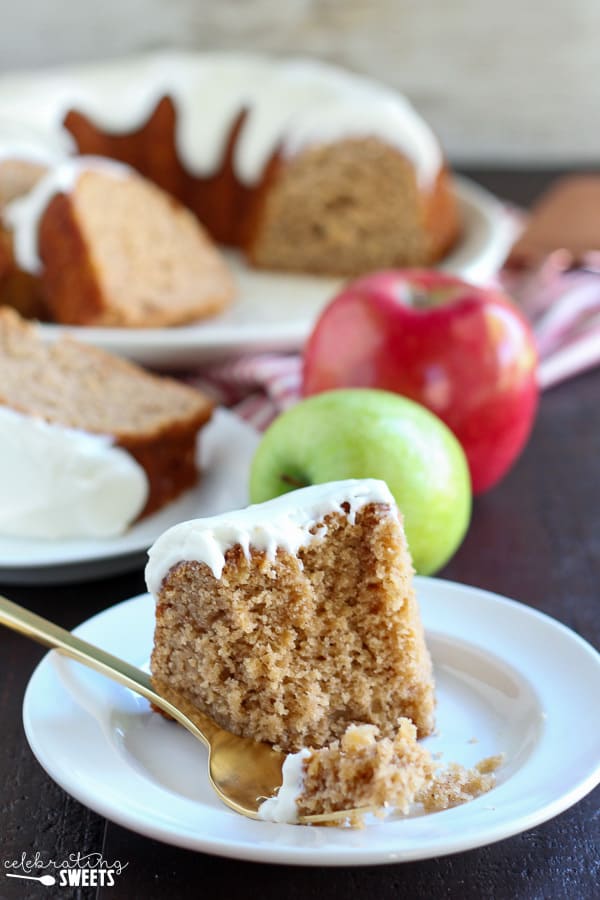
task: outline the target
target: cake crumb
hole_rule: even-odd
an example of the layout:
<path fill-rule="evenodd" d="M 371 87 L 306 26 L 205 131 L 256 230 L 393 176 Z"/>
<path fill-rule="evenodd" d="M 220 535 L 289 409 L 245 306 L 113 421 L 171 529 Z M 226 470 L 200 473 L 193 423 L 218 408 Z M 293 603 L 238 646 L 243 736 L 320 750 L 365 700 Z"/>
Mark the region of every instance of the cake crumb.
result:
<path fill-rule="evenodd" d="M 494 773 L 503 763 L 505 759 L 505 754 L 503 753 L 498 754 L 487 757 L 481 760 L 476 764 L 476 768 L 483 774 Z"/>
<path fill-rule="evenodd" d="M 440 758 L 441 752 L 432 754 L 417 742 L 415 726 L 406 718 L 400 720 L 398 731 L 394 739 L 380 736 L 377 727 L 370 725 L 350 725 L 340 740 L 323 749 L 313 751 L 304 762 L 304 783 L 297 802 L 299 816 L 325 815 L 349 811 L 347 817 L 319 824 L 340 824 L 356 828 L 365 826 L 364 815 L 370 811 L 381 819 L 392 809 L 407 815 L 417 803 L 427 813 L 441 811 L 469 801 L 489 791 L 496 783 L 495 772 L 505 759 L 503 754 L 485 757 L 470 769 L 453 762 L 437 770 L 433 761 Z"/>
<path fill-rule="evenodd" d="M 504 760 L 504 754 L 499 754 L 482 759 L 473 768 L 467 768 L 457 763 L 452 763 L 435 773 L 432 779 L 428 781 L 418 793 L 415 799 L 421 804 L 426 812 L 437 812 L 456 806 L 474 799 L 489 791 L 494 787 L 496 782 L 495 773 Z"/>
<path fill-rule="evenodd" d="M 350 725 L 341 739 L 322 749 L 314 751 L 304 762 L 304 782 L 302 792 L 297 800 L 298 811 L 301 816 L 317 815 L 352 810 L 347 822 L 355 827 L 365 810 L 383 813 L 388 808 L 400 809 L 404 813 L 408 812 L 417 792 L 421 790 L 433 773 L 433 766 L 429 752 L 417 742 L 417 729 L 408 718 L 401 718 L 395 738 L 380 737 L 378 727 L 370 725 Z"/>

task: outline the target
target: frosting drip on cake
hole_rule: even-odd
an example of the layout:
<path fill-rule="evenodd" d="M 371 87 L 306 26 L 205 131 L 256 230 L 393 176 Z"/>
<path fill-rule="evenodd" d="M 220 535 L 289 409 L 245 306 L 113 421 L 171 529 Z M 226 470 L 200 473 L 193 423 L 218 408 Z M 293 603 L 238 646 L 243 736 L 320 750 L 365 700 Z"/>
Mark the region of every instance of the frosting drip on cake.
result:
<path fill-rule="evenodd" d="M 44 165 L 54 165 L 70 153 L 76 152 L 76 147 L 73 138 L 63 130 L 58 134 L 55 128 L 50 132 L 44 132 L 32 126 L 27 126 L 15 121 L 10 121 L 0 118 L 0 163 L 7 160 L 19 160 Z"/>
<path fill-rule="evenodd" d="M 150 550 L 146 573 L 147 588 L 156 598 L 164 578 L 172 567 L 181 561 L 194 561 L 206 564 L 211 570 L 215 578 L 220 578 L 224 568 L 226 551 L 239 544 L 247 557 L 251 548 L 268 553 L 267 557 L 274 560 L 278 547 L 294 555 L 302 547 L 325 536 L 327 530 L 322 521 L 328 514 L 345 512 L 352 523 L 358 510 L 371 503 L 395 506 L 395 502 L 385 482 L 373 479 L 355 479 L 314 485 L 286 494 L 264 503 L 216 516 L 184 522 L 172 527 L 157 540 Z"/>
<path fill-rule="evenodd" d="M 369 78 L 349 73 L 327 64 L 307 59 L 278 60 L 243 54 L 221 53 L 194 54 L 172 52 L 155 54 L 97 66 L 82 66 L 26 75 L 5 77 L 0 81 L 0 104 L 6 116 L 57 133 L 64 132 L 62 124 L 68 111 L 81 112 L 107 133 L 124 134 L 141 128 L 162 98 L 171 97 L 178 111 L 176 140 L 180 160 L 191 174 L 205 178 L 217 172 L 231 128 L 243 109 L 248 113 L 235 149 L 234 167 L 238 179 L 246 185 L 256 184 L 276 150 L 291 155 L 304 147 L 354 137 L 374 136 L 397 149 L 412 161 L 421 188 L 433 185 L 443 163 L 440 147 L 430 128 L 401 94 Z"/>
<path fill-rule="evenodd" d="M 54 165 L 62 158 L 50 150 L 32 143 L 22 140 L 4 140 L 0 133 L 0 164 L 7 161 L 23 161 L 42 166 L 50 165 Z"/>
<path fill-rule="evenodd" d="M 120 178 L 129 177 L 134 174 L 131 168 L 123 164 L 103 157 L 83 156 L 75 158 L 63 160 L 49 169 L 27 194 L 9 203 L 2 212 L 2 221 L 13 231 L 13 251 L 15 259 L 20 269 L 34 275 L 39 274 L 43 267 L 38 250 L 38 237 L 40 221 L 52 198 L 59 193 L 70 193 L 83 173 L 91 170 L 103 172 L 112 177 Z"/>
<path fill-rule="evenodd" d="M 144 508 L 148 494 L 148 481 L 145 472 L 125 450 L 115 446 L 110 436 L 96 435 L 54 424 L 0 406 L 0 425 L 2 432 L 0 452 L 0 534 L 11 537 L 62 539 L 92 537 L 109 537 L 122 533 Z"/>

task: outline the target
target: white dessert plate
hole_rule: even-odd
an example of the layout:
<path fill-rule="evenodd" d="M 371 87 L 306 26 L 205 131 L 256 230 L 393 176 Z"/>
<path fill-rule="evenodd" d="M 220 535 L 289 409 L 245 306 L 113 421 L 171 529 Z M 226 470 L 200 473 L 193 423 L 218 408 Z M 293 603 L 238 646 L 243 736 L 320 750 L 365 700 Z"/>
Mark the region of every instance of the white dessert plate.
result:
<path fill-rule="evenodd" d="M 143 565 L 146 551 L 165 529 L 181 521 L 200 516 L 210 515 L 245 506 L 248 502 L 247 478 L 251 460 L 259 440 L 259 434 L 229 410 L 217 409 L 209 425 L 202 432 L 199 447 L 199 460 L 203 475 L 198 485 L 158 512 L 133 525 L 125 534 L 114 538 L 96 539 L 58 540 L 20 539 L 0 536 L 0 582 L 6 584 L 64 583 L 111 575 Z"/>
<path fill-rule="evenodd" d="M 95 345 L 155 368 L 186 368 L 234 354 L 271 350 L 292 350 L 300 347 L 309 334 L 318 314 L 343 283 L 341 279 L 280 274 L 250 269 L 239 254 L 228 252 L 228 256 L 238 283 L 238 299 L 226 313 L 207 321 L 175 328 L 137 329 L 65 327 L 49 324 L 40 326 L 44 339 L 51 341 L 66 332 Z M 465 178 L 455 178 L 455 187 L 464 226 L 463 235 L 458 245 L 444 260 L 440 268 L 476 282 L 487 282 L 501 265 L 515 236 L 515 225 L 500 202 L 486 190 Z"/>
<path fill-rule="evenodd" d="M 379 864 L 429 858 L 481 846 L 529 829 L 565 810 L 590 791 L 600 779 L 600 721 L 594 712 L 600 692 L 600 656 L 582 639 L 556 621 L 528 607 L 485 591 L 439 580 L 416 579 L 421 608 L 436 671 L 439 733 L 426 741 L 433 752 L 443 752 L 443 759 L 470 765 L 491 754 L 505 753 L 505 762 L 497 773 L 498 784 L 492 791 L 464 805 L 438 813 L 375 820 L 362 830 L 293 826 L 249 820 L 223 806 L 208 786 L 205 749 L 179 726 L 150 711 L 147 701 L 52 651 L 43 659 L 31 678 L 24 701 L 24 726 L 32 751 L 49 775 L 70 794 L 105 817 L 144 835 L 180 846 L 218 855 L 265 862 L 323 866 Z M 104 611 L 75 630 L 83 638 L 141 667 L 147 662 L 152 645 L 153 603 L 149 595 L 141 595 Z"/>

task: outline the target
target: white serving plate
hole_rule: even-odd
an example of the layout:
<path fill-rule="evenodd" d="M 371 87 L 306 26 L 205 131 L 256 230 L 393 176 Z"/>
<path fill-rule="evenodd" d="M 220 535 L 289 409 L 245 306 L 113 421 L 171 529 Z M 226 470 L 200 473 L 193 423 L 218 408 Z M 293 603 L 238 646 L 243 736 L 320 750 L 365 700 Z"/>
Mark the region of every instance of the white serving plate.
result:
<path fill-rule="evenodd" d="M 574 632 L 531 608 L 485 591 L 437 579 L 417 578 L 417 593 L 437 676 L 437 735 L 426 740 L 432 752 L 443 752 L 443 760 L 470 765 L 491 754 L 505 753 L 494 790 L 462 806 L 429 815 L 393 816 L 358 830 L 284 825 L 246 819 L 224 806 L 208 786 L 206 750 L 186 730 L 151 711 L 146 700 L 55 652 L 48 653 L 33 674 L 26 692 L 23 712 L 26 735 L 33 752 L 48 774 L 71 795 L 105 817 L 143 835 L 194 850 L 254 861 L 317 866 L 369 865 L 430 858 L 478 847 L 529 829 L 560 813 L 588 793 L 600 780 L 600 719 L 595 715 L 600 689 L 600 656 Z M 145 667 L 151 651 L 154 614 L 151 596 L 144 594 L 106 610 L 75 629 L 79 636 L 136 665 Z"/>

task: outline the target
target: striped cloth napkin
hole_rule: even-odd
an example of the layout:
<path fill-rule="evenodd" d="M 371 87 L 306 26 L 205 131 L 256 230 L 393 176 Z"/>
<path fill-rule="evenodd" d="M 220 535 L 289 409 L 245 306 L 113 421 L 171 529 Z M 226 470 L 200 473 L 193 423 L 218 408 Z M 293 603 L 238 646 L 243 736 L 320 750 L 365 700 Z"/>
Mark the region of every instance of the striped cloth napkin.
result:
<path fill-rule="evenodd" d="M 537 340 L 540 360 L 539 381 L 542 390 L 546 390 L 600 363 L 600 260 L 597 255 L 591 255 L 577 269 L 570 269 L 568 256 L 557 250 L 536 270 L 525 273 L 505 271 L 499 272 L 498 281 L 515 300 L 530 320 Z M 235 412 L 259 430 L 264 430 L 276 416 L 297 401 L 300 395 L 302 366 L 300 354 L 256 354 L 239 358 L 189 374 L 185 379 L 210 394 L 217 403 L 233 408 Z"/>
<path fill-rule="evenodd" d="M 536 338 L 540 360 L 539 381 L 542 391 L 600 364 L 600 258 L 598 254 L 589 254 L 578 268 L 570 268 L 570 255 L 557 249 L 534 271 L 527 273 L 500 272 L 501 285 L 516 301 L 530 321 Z"/>

